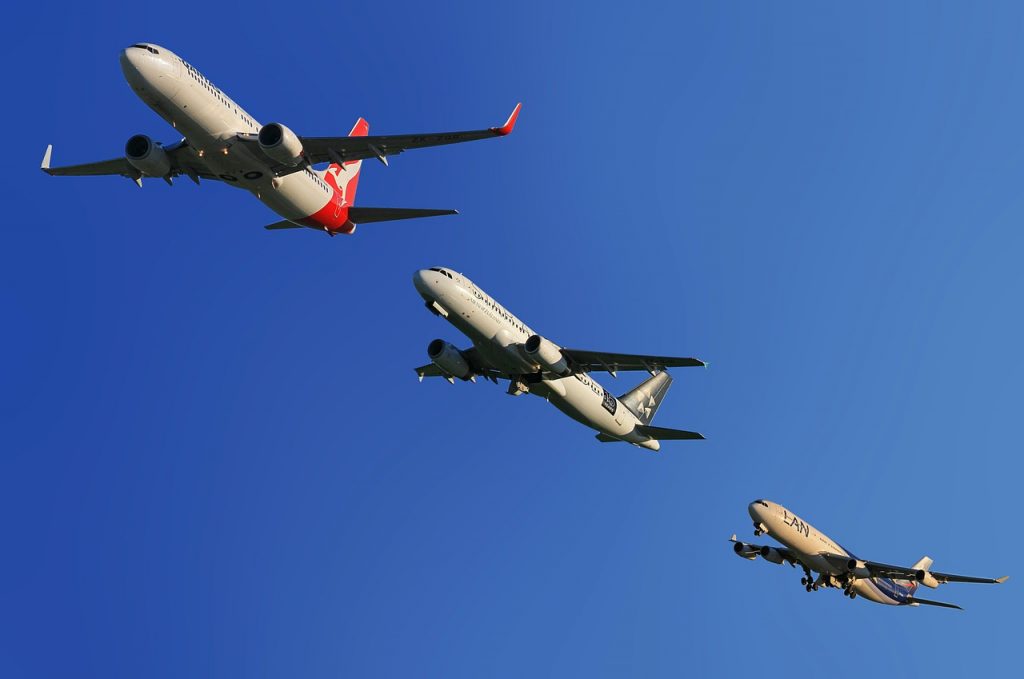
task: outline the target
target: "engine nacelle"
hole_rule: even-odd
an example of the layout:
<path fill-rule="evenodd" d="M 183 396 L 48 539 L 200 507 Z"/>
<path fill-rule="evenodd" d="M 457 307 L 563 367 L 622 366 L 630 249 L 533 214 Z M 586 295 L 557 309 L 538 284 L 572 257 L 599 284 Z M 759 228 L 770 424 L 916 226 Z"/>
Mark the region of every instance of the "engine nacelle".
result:
<path fill-rule="evenodd" d="M 921 584 L 933 589 L 937 588 L 940 584 L 928 570 L 918 570 L 915 574 L 915 579 Z"/>
<path fill-rule="evenodd" d="M 868 578 L 872 576 L 865 562 L 857 559 L 850 559 L 847 564 L 847 570 L 854 578 Z"/>
<path fill-rule="evenodd" d="M 784 559 L 781 553 L 777 549 L 767 546 L 765 546 L 760 549 L 760 556 L 771 563 L 782 564 Z"/>
<path fill-rule="evenodd" d="M 427 352 L 429 359 L 446 374 L 467 381 L 474 373 L 462 353 L 453 345 L 441 339 L 434 339 L 428 346 Z"/>
<path fill-rule="evenodd" d="M 741 557 L 750 560 L 755 560 L 759 553 L 756 547 L 742 542 L 734 542 L 734 552 Z"/>
<path fill-rule="evenodd" d="M 557 345 L 539 335 L 532 335 L 525 342 L 524 349 L 529 358 L 539 364 L 544 371 L 562 377 L 570 375 L 571 371 L 565 358 Z"/>
<path fill-rule="evenodd" d="M 298 136 L 287 127 L 279 123 L 270 123 L 261 127 L 258 134 L 258 142 L 261 149 L 266 155 L 276 161 L 289 166 L 298 165 L 303 159 L 303 148 Z"/>
<path fill-rule="evenodd" d="M 133 167 L 144 175 L 154 177 L 164 177 L 170 172 L 171 164 L 168 156 L 161 145 L 156 143 L 146 135 L 139 134 L 131 137 L 125 145 L 125 154 L 128 161 Z"/>

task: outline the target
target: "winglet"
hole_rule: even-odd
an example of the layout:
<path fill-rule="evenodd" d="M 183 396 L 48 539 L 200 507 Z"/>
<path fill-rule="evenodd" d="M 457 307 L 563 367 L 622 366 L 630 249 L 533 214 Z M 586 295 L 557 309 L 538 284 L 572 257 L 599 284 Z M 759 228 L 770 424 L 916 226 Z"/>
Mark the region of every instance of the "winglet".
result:
<path fill-rule="evenodd" d="M 737 536 L 735 533 L 731 535 L 730 542 L 737 542 Z"/>
<path fill-rule="evenodd" d="M 517 103 L 514 109 L 503 126 L 490 128 L 492 132 L 498 135 L 503 136 L 510 134 L 514 128 L 521 109 L 521 103 Z"/>
<path fill-rule="evenodd" d="M 1009 577 L 1010 576 L 1003 576 L 1001 577 L 996 579 L 995 582 L 997 584 L 1001 584 L 1007 581 Z"/>
<path fill-rule="evenodd" d="M 40 169 L 49 174 L 50 172 L 50 167 L 52 152 L 52 144 L 47 146 L 43 159 L 41 163 Z"/>

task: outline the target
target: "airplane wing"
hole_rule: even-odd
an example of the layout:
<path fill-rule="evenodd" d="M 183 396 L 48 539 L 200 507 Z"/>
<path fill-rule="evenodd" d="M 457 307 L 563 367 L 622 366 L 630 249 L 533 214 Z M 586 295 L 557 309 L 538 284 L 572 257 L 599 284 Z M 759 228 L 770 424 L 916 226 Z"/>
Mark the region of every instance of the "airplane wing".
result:
<path fill-rule="evenodd" d="M 729 540 L 734 544 L 734 551 L 745 558 L 753 559 L 761 553 L 765 546 L 751 543 L 746 543 L 738 540 L 734 533 Z M 783 561 L 789 563 L 792 567 L 798 564 L 803 565 L 796 553 L 786 547 L 785 546 L 768 546 L 781 556 Z"/>
<path fill-rule="evenodd" d="M 919 569 L 892 565 L 869 561 L 862 562 L 872 577 L 906 580 L 915 580 Z M 933 578 L 940 584 L 952 582 L 990 584 L 999 584 L 1007 581 L 1008 575 L 1000 578 L 983 578 L 928 571 Z M 852 557 L 833 554 L 824 553 L 820 554 L 834 565 L 845 569 Z"/>
<path fill-rule="evenodd" d="M 39 169 L 52 176 L 100 176 L 120 175 L 131 179 L 141 186 L 141 181 L 144 175 L 127 161 L 125 157 L 114 158 L 96 162 L 55 167 L 51 167 L 52 145 L 48 145 Z M 163 148 L 170 161 L 171 168 L 167 178 L 183 175 L 187 175 L 198 184 L 198 178 L 219 180 L 197 156 L 184 139 Z"/>
<path fill-rule="evenodd" d="M 507 135 L 513 131 L 522 104 L 517 104 L 511 114 L 502 126 L 478 130 L 401 135 L 339 137 L 301 137 L 302 147 L 313 163 L 334 161 L 333 153 L 345 161 L 361 159 L 377 158 L 387 165 L 387 156 L 399 154 L 406 150 L 459 143 Z"/>
<path fill-rule="evenodd" d="M 488 366 L 478 354 L 475 347 L 464 350 L 460 350 L 463 356 L 475 374 L 486 378 L 496 383 L 499 378 L 508 380 L 508 376 Z M 421 381 L 426 377 L 442 377 L 452 382 L 451 376 L 444 372 L 435 363 L 430 363 L 414 369 Z"/>
<path fill-rule="evenodd" d="M 388 156 L 397 155 L 407 150 L 459 143 L 508 135 L 513 131 L 522 104 L 517 104 L 510 116 L 502 126 L 478 130 L 398 135 L 322 137 L 299 136 L 308 165 L 328 162 L 341 163 L 348 161 L 375 158 L 388 165 Z M 284 176 L 304 169 L 307 165 L 303 163 L 293 166 L 281 164 L 267 157 L 267 161 L 277 176 Z M 265 156 L 259 148 L 258 134 L 240 133 L 234 138 L 239 142 L 248 145 L 250 149 Z"/>
<path fill-rule="evenodd" d="M 589 372 L 595 370 L 604 370 L 614 375 L 618 370 L 644 370 L 652 373 L 670 367 L 706 367 L 707 363 L 695 358 L 690 358 L 599 352 L 575 349 L 563 348 L 562 352 L 570 361 L 571 365 L 575 372 Z"/>

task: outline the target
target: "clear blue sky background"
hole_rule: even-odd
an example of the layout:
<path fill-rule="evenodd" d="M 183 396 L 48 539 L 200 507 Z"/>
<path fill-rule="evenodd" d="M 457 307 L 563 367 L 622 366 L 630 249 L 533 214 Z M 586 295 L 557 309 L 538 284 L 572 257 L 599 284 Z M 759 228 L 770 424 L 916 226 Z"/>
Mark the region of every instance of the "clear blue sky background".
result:
<path fill-rule="evenodd" d="M 7 11 L 4 218 L 0 266 L 0 434 L 0 503 L 5 547 L 0 565 L 0 674 L 5 677 L 672 676 L 787 676 L 822 667 L 830 677 L 995 675 L 1018 668 L 1020 579 L 1001 587 L 947 586 L 929 596 L 961 603 L 968 610 L 894 609 L 801 589 L 798 570 L 736 559 L 725 540 L 752 534 L 746 504 L 759 496 L 778 500 L 865 557 L 907 564 L 928 553 L 938 568 L 980 575 L 1018 575 L 1022 342 L 1024 8 L 1020 4 L 924 2 L 836 8 L 814 3 L 327 3 L 77 4 L 21 6 Z M 525 104 L 515 135 L 505 139 L 400 155 L 389 168 L 368 162 L 359 188 L 361 205 L 460 208 L 461 217 L 361 227 L 353 238 L 260 229 L 277 217 L 246 194 L 219 185 L 149 181 L 141 191 L 124 178 L 49 178 L 35 169 L 48 142 L 57 164 L 115 157 L 134 132 L 173 142 L 176 134 L 133 95 L 118 69 L 118 50 L 141 39 L 166 45 L 193 63 L 261 121 L 282 120 L 303 135 L 344 134 L 361 114 L 377 133 L 463 129 L 500 123 L 518 100 Z M 492 384 L 416 383 L 431 338 L 462 339 L 423 308 L 409 276 L 430 264 L 458 268 L 540 331 L 566 346 L 697 356 L 711 369 L 680 371 L 656 424 L 704 431 L 708 441 L 667 444 L 660 454 L 603 443 L 538 399 L 509 397 Z M 614 392 L 629 390 L 641 376 L 601 377 Z"/>

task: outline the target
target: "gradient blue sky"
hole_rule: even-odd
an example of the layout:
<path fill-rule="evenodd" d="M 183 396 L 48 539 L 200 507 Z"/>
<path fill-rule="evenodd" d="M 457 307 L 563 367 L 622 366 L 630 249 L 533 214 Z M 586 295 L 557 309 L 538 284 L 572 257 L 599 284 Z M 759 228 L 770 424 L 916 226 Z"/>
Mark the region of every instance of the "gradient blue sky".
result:
<path fill-rule="evenodd" d="M 330 3 L 212 3 L 38 4 L 10 9 L 3 53 L 8 92 L 5 244 L 0 250 L 0 436 L 0 501 L 5 547 L 0 565 L 0 675 L 5 677 L 672 676 L 789 676 L 818 668 L 833 677 L 997 675 L 1018 666 L 1020 587 L 949 586 L 931 594 L 968 610 L 892 609 L 799 588 L 799 571 L 736 559 L 725 539 L 751 533 L 745 505 L 760 495 L 783 503 L 864 557 L 909 564 L 927 552 L 940 570 L 1018 576 L 1022 321 L 1024 8 L 1018 3 L 870 3 L 849 9 L 812 3 Z M 500 123 L 518 100 L 525 106 L 512 138 L 407 154 L 363 169 L 361 205 L 459 208 L 461 217 L 361 227 L 352 239 L 260 229 L 276 217 L 248 195 L 221 186 L 46 177 L 35 169 L 48 142 L 58 164 L 114 157 L 134 132 L 171 142 L 176 134 L 132 95 L 117 66 L 119 49 L 145 39 L 181 53 L 261 121 L 282 120 L 304 135 L 344 134 L 361 114 L 377 133 L 462 129 Z M 492 384 L 416 383 L 431 338 L 462 339 L 423 308 L 409 276 L 430 264 L 458 268 L 538 330 L 563 344 L 612 351 L 697 355 L 712 367 L 680 372 L 655 424 L 703 431 L 709 440 L 665 445 L 661 454 L 604 443 L 536 398 L 512 399 Z M 624 374 L 606 385 L 623 393 L 641 378 Z"/>

